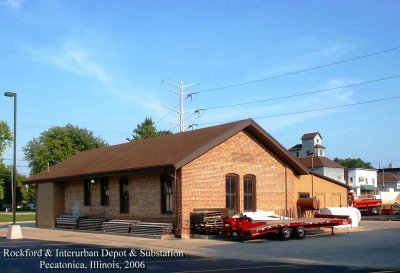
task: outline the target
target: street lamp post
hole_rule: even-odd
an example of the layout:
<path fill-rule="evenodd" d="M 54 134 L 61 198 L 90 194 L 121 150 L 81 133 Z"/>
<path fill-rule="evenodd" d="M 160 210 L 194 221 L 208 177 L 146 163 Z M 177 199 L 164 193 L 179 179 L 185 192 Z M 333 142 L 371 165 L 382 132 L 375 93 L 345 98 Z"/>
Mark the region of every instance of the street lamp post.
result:
<path fill-rule="evenodd" d="M 4 96 L 9 97 L 14 97 L 14 130 L 13 134 L 14 134 L 13 156 L 12 185 L 12 199 L 13 219 L 13 225 L 15 225 L 16 221 L 16 114 L 17 108 L 16 110 L 17 102 L 17 94 L 13 92 L 6 92 L 5 91 Z"/>
<path fill-rule="evenodd" d="M 13 149 L 13 168 L 12 173 L 13 171 L 12 178 L 12 199 L 13 219 L 13 223 L 11 228 L 9 228 L 9 232 L 8 233 L 7 238 L 12 239 L 17 239 L 22 238 L 22 234 L 20 228 L 16 223 L 16 138 L 17 110 L 17 94 L 13 92 L 6 92 L 5 91 L 4 96 L 9 97 L 13 97 L 14 99 L 14 139 L 13 144 L 14 142 Z"/>

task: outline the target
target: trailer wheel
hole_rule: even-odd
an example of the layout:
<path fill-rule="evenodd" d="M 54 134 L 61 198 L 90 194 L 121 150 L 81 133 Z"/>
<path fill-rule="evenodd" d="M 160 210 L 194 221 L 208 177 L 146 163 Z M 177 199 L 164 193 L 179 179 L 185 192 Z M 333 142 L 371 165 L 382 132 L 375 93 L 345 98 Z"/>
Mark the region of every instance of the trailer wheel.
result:
<path fill-rule="evenodd" d="M 281 239 L 285 241 L 290 239 L 292 231 L 291 230 L 289 227 L 283 227 L 280 231 L 280 235 Z"/>
<path fill-rule="evenodd" d="M 296 228 L 295 237 L 295 238 L 300 240 L 303 239 L 304 239 L 305 235 L 305 230 L 304 226 L 299 226 Z"/>
<path fill-rule="evenodd" d="M 372 207 L 371 210 L 371 214 L 377 215 L 378 213 L 379 215 L 379 208 L 377 207 Z"/>

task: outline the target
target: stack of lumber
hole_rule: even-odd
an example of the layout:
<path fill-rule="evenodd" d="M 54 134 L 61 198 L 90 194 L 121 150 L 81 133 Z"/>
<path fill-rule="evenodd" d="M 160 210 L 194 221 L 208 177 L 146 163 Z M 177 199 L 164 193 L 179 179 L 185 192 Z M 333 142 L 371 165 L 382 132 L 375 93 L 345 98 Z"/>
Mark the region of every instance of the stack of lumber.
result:
<path fill-rule="evenodd" d="M 102 219 L 92 219 L 82 218 L 84 219 L 79 219 L 78 224 L 78 230 L 96 231 L 100 231 L 102 226 L 102 223 L 106 220 Z"/>
<path fill-rule="evenodd" d="M 169 223 L 155 223 L 139 222 L 132 226 L 130 233 L 133 236 L 144 237 L 161 238 L 161 236 L 166 235 L 171 235 L 173 231 L 173 224 Z"/>
<path fill-rule="evenodd" d="M 190 217 L 191 229 L 191 233 L 196 234 L 214 234 L 218 232 L 223 229 L 223 220 L 222 213 L 219 211 L 195 211 L 191 213 Z"/>
<path fill-rule="evenodd" d="M 57 228 L 70 229 L 77 229 L 78 225 L 78 222 L 81 217 L 77 216 L 69 215 L 62 215 L 56 218 L 56 226 Z"/>
<path fill-rule="evenodd" d="M 106 221 L 102 223 L 101 227 L 101 231 L 103 232 L 110 233 L 129 233 L 131 229 L 132 226 L 139 222 L 140 221 L 128 220 L 109 220 L 111 221 Z"/>

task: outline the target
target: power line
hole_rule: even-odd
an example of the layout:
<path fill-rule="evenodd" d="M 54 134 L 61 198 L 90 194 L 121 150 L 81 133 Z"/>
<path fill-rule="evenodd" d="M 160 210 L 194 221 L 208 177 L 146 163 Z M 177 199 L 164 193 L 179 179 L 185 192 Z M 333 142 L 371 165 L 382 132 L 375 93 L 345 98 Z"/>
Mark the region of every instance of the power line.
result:
<path fill-rule="evenodd" d="M 259 117 L 253 118 L 256 119 L 261 119 L 289 115 L 299 114 L 327 110 L 341 108 L 353 106 L 366 104 L 378 102 L 383 101 L 398 99 L 400 98 L 400 96 L 394 96 L 396 97 L 392 97 L 386 98 L 373 100 L 360 102 L 356 103 L 347 104 L 334 106 L 321 108 L 314 109 L 302 111 L 286 113 L 273 115 Z"/>
<path fill-rule="evenodd" d="M 400 98 L 400 96 L 393 96 L 395 97 L 391 97 L 385 98 L 372 100 L 355 103 L 340 105 L 333 106 L 329 107 L 319 108 L 301 111 L 284 113 L 272 115 L 265 116 L 253 117 L 253 119 L 261 119 L 277 117 L 291 115 L 307 113 L 321 111 L 334 109 L 348 107 L 378 102 L 391 100 L 398 99 Z M 197 124 L 199 125 L 203 125 L 218 124 L 227 122 L 229 121 L 222 121 L 218 122 L 213 122 Z"/>
<path fill-rule="evenodd" d="M 298 32 L 288 37 L 277 40 L 267 44 L 268 45 L 259 46 L 236 55 L 231 57 L 226 63 L 231 63 L 238 60 L 244 56 L 254 52 L 262 50 L 291 40 L 294 38 L 305 35 L 305 34 L 310 33 L 325 27 L 342 20 L 345 18 L 349 17 L 353 18 L 358 13 L 362 13 L 358 10 L 357 12 L 349 13 L 348 14 L 335 19 L 331 20 L 320 25 L 303 31 Z M 201 71 L 205 69 L 194 68 L 188 71 L 179 73 L 179 74 L 172 75 L 166 78 L 173 78 L 180 77 L 189 73 L 192 73 L 196 71 Z M 375 7 L 382 5 L 382 2 L 378 5 L 374 5 L 362 11 L 364 16 L 366 10 L 368 13 L 370 10 L 375 11 Z"/>
<path fill-rule="evenodd" d="M 22 161 L 26 162 L 29 160 L 21 159 L 16 159 L 16 161 Z M 14 159 L 5 158 L 5 159 L 2 160 L 11 161 Z"/>
<path fill-rule="evenodd" d="M 306 72 L 319 69 L 328 67 L 344 63 L 369 57 L 389 52 L 394 51 L 400 49 L 400 46 L 396 46 L 398 47 L 395 47 L 380 51 L 371 53 L 364 55 L 351 58 L 336 62 L 318 66 L 292 72 L 273 76 L 256 80 L 240 83 L 224 86 L 216 88 L 203 90 L 201 91 L 193 92 L 193 94 L 205 93 L 208 92 L 217 91 L 230 88 L 252 84 L 260 82 L 278 78 L 289 76 Z"/>
<path fill-rule="evenodd" d="M 246 105 L 259 103 L 264 102 L 277 100 L 290 98 L 302 96 L 319 93 L 327 92 L 339 89 L 356 86 L 366 84 L 382 81 L 400 77 L 400 73 L 399 75 L 396 75 L 378 79 L 367 81 L 352 84 L 341 86 L 313 91 L 308 91 L 291 95 L 277 97 L 266 99 L 250 101 L 246 102 L 227 105 L 212 107 L 201 109 L 204 110 L 209 110 L 234 107 Z"/>
<path fill-rule="evenodd" d="M 218 80 L 226 78 L 230 76 L 239 75 L 253 71 L 265 67 L 272 65 L 275 65 L 287 62 L 288 61 L 295 60 L 308 55 L 304 54 L 304 55 L 293 58 L 288 59 L 281 61 L 262 65 L 254 68 L 243 70 L 236 72 L 217 77 L 218 78 L 213 78 L 210 80 L 206 82 L 201 82 L 203 85 L 212 83 Z M 364 38 L 373 34 L 380 33 L 396 27 L 396 25 L 392 25 L 383 29 L 379 29 L 378 31 L 374 31 L 367 34 L 361 36 L 361 37 L 365 37 Z M 353 38 L 345 40 L 344 40 L 340 43 L 328 48 L 324 49 L 327 50 L 335 48 L 339 45 L 347 43 L 360 39 L 360 37 L 355 37 L 357 38 Z"/>

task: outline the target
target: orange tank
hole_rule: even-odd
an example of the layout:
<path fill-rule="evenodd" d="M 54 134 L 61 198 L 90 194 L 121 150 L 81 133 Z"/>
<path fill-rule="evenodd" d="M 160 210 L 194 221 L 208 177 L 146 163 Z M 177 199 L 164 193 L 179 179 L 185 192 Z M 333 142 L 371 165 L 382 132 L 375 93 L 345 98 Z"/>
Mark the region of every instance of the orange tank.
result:
<path fill-rule="evenodd" d="M 301 209 L 302 210 L 318 210 L 320 207 L 320 200 L 317 198 L 301 198 L 297 200 L 297 207 Z"/>

